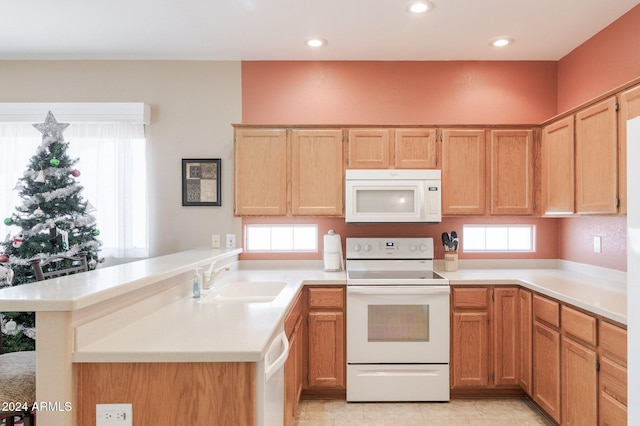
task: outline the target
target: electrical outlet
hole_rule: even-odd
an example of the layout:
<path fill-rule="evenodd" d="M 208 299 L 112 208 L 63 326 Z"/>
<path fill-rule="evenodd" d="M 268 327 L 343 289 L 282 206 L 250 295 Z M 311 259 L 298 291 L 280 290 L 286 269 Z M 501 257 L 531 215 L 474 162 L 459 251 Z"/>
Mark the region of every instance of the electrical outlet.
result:
<path fill-rule="evenodd" d="M 597 253 L 601 253 L 601 237 L 599 236 L 595 236 L 593 242 L 594 248 L 594 252 Z"/>
<path fill-rule="evenodd" d="M 96 404 L 96 426 L 132 426 L 132 404 Z"/>
<path fill-rule="evenodd" d="M 211 247 L 214 248 L 220 248 L 220 234 L 212 234 Z"/>
<path fill-rule="evenodd" d="M 226 247 L 229 248 L 235 248 L 236 246 L 236 235 L 234 234 L 226 234 Z"/>

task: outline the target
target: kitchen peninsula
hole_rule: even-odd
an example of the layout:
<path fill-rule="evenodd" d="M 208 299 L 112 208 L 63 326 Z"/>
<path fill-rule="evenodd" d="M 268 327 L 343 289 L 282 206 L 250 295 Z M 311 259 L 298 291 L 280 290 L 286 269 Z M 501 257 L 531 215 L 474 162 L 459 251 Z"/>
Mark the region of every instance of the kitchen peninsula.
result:
<path fill-rule="evenodd" d="M 325 273 L 318 268 L 310 270 L 237 271 L 237 261 L 242 249 L 206 249 L 187 251 L 96 270 L 85 273 L 0 290 L 0 311 L 35 311 L 37 332 L 37 402 L 62 402 L 72 402 L 70 411 L 43 411 L 36 414 L 40 424 L 78 425 L 79 410 L 95 415 L 95 407 L 82 407 L 76 381 L 80 363 L 182 363 L 256 363 L 264 357 L 270 339 L 282 322 L 302 283 L 344 284 L 344 273 Z M 208 269 L 211 265 L 216 268 L 228 267 L 230 272 L 222 271 L 215 279 L 216 285 L 229 279 L 285 282 L 286 286 L 271 303 L 250 306 L 241 304 L 207 304 L 199 300 L 192 298 L 192 282 L 196 268 Z M 142 414 L 142 407 L 136 407 L 138 413 Z"/>
<path fill-rule="evenodd" d="M 38 355 L 37 401 L 72 401 L 73 409 L 68 412 L 40 412 L 37 416 L 41 424 L 77 425 L 79 410 L 95 414 L 95 407 L 82 407 L 76 381 L 80 367 L 92 365 L 138 365 L 142 368 L 174 364 L 193 369 L 191 377 L 200 377 L 199 386 L 208 380 L 220 388 L 225 385 L 217 371 L 201 369 L 208 365 L 253 365 L 263 358 L 268 344 L 304 285 L 345 285 L 344 272 L 323 272 L 315 262 L 282 262 L 238 261 L 240 249 L 193 250 L 93 271 L 87 273 L 29 285 L 0 290 L 0 311 L 37 311 Z M 626 295 L 624 273 L 609 274 L 565 262 L 551 261 L 528 268 L 525 263 L 507 270 L 491 269 L 463 269 L 447 274 L 452 287 L 515 286 L 567 303 L 611 321 L 626 325 Z M 271 303 L 223 305 L 203 303 L 191 298 L 191 281 L 196 267 L 207 268 L 213 264 L 216 269 L 227 265 L 231 270 L 216 277 L 216 285 L 231 281 L 281 281 L 287 284 Z M 184 414 L 174 412 L 164 417 L 191 415 L 193 409 L 202 407 L 196 401 L 174 395 L 184 406 Z M 250 368 L 237 376 L 238 381 L 255 373 Z M 247 401 L 237 401 L 237 410 L 247 410 Z M 214 406 L 216 401 L 201 393 L 201 397 Z M 133 413 L 141 413 L 146 407 L 134 406 Z M 138 383 L 139 389 L 148 389 L 149 383 Z M 157 401 L 148 401 L 161 410 Z"/>

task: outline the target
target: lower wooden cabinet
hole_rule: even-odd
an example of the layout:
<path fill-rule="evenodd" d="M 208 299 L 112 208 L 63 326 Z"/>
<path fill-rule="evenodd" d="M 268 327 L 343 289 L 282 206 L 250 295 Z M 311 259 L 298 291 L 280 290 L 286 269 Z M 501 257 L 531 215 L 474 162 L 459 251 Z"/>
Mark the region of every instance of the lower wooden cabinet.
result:
<path fill-rule="evenodd" d="M 454 312 L 452 324 L 453 336 L 453 356 L 451 361 L 452 367 L 452 388 L 475 387 L 486 387 L 489 383 L 489 329 L 488 312 Z"/>
<path fill-rule="evenodd" d="M 518 368 L 519 346 L 517 336 L 518 288 L 494 286 L 472 287 L 452 287 L 452 327 L 451 388 L 461 395 L 466 390 L 474 389 L 505 388 L 519 390 Z"/>
<path fill-rule="evenodd" d="M 596 363 L 596 352 L 563 336 L 561 348 L 562 416 L 562 425 L 597 425 L 597 403 L 598 395 Z"/>
<path fill-rule="evenodd" d="M 532 292 L 521 288 L 518 291 L 519 298 L 518 315 L 518 340 L 520 349 L 519 360 L 519 384 L 521 388 L 527 395 L 531 396 L 532 392 L 532 358 L 533 354 L 532 343 L 532 329 L 533 325 L 532 308 Z"/>
<path fill-rule="evenodd" d="M 627 331 L 622 328 L 610 323 L 600 321 L 598 331 L 599 336 L 600 374 L 598 393 L 599 415 L 599 425 L 627 425 Z"/>
<path fill-rule="evenodd" d="M 533 400 L 553 419 L 559 423 L 561 418 L 561 387 L 560 376 L 561 360 L 560 309 L 560 304 L 554 300 L 535 294 L 532 302 L 533 310 L 533 351 L 532 364 Z"/>
<path fill-rule="evenodd" d="M 307 388 L 312 394 L 314 390 L 337 391 L 343 393 L 346 388 L 346 378 L 345 374 L 346 364 L 345 345 L 346 341 L 345 326 L 345 296 L 346 290 L 344 286 L 319 287 L 306 287 L 308 304 L 308 346 Z"/>
<path fill-rule="evenodd" d="M 285 318 L 285 329 L 289 342 L 289 355 L 284 366 L 285 379 L 284 414 L 284 426 L 294 425 L 298 409 L 299 402 L 304 381 L 304 336 L 305 317 L 304 294 L 302 291 L 297 297 L 291 309 Z"/>
<path fill-rule="evenodd" d="M 560 334 L 559 332 L 535 320 L 533 328 L 533 399 L 551 418 L 560 423 Z"/>

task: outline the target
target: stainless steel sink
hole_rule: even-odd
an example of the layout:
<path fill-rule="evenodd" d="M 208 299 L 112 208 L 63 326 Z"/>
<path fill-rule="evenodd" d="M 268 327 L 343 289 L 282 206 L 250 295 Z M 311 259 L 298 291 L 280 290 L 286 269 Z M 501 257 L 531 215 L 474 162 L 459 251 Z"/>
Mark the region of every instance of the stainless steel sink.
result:
<path fill-rule="evenodd" d="M 260 281 L 237 281 L 226 284 L 222 288 L 212 290 L 212 292 L 201 299 L 199 303 L 268 303 L 274 300 L 286 286 L 286 282 Z"/>

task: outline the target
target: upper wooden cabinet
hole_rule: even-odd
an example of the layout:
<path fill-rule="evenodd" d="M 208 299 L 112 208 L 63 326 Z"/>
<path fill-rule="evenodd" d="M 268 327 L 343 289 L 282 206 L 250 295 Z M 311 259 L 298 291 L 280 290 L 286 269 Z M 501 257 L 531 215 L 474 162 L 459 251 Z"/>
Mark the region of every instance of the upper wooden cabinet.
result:
<path fill-rule="evenodd" d="M 291 194 L 292 215 L 343 215 L 343 189 L 344 188 L 342 130 L 298 130 L 294 129 L 291 133 L 291 149 L 292 153 L 291 168 L 292 173 Z"/>
<path fill-rule="evenodd" d="M 283 129 L 236 129 L 235 134 L 234 154 L 235 158 L 235 214 L 240 216 L 247 215 L 287 215 L 287 132 Z"/>
<path fill-rule="evenodd" d="M 619 191 L 620 203 L 619 212 L 625 214 L 627 211 L 627 166 L 626 158 L 627 136 L 627 121 L 636 117 L 640 116 L 640 85 L 623 92 L 619 96 L 619 103 L 620 107 L 618 129 L 619 141 L 618 145 L 619 163 Z"/>
<path fill-rule="evenodd" d="M 532 130 L 491 130 L 490 135 L 490 163 L 491 215 L 526 215 L 533 214 L 534 210 L 533 198 L 534 194 L 534 162 L 533 158 L 534 150 Z"/>
<path fill-rule="evenodd" d="M 617 134 L 616 98 L 612 97 L 576 113 L 576 212 L 583 214 L 608 214 L 617 212 L 618 176 L 618 157 Z"/>
<path fill-rule="evenodd" d="M 400 169 L 433 169 L 438 168 L 436 129 L 428 128 L 416 128 L 414 129 L 404 128 L 394 130 L 394 160 L 395 168 Z"/>
<path fill-rule="evenodd" d="M 282 129 L 236 128 L 235 139 L 235 214 L 239 216 L 264 215 L 328 215 L 339 216 L 343 214 L 343 138 L 341 129 Z"/>
<path fill-rule="evenodd" d="M 347 167 L 351 169 L 432 169 L 438 167 L 436 128 L 399 128 L 391 129 L 372 128 L 370 129 L 348 129 Z"/>
<path fill-rule="evenodd" d="M 542 210 L 544 215 L 574 214 L 574 190 L 575 186 L 574 169 L 574 116 L 572 115 L 544 127 L 542 134 L 541 153 L 541 174 Z"/>
<path fill-rule="evenodd" d="M 390 157 L 391 129 L 348 129 L 347 157 L 347 167 L 351 169 L 385 169 L 390 168 Z"/>
<path fill-rule="evenodd" d="M 486 183 L 485 179 L 486 157 L 485 130 L 454 129 L 442 129 L 442 215 L 470 215 L 474 214 L 481 215 L 485 214 L 486 198 Z"/>

